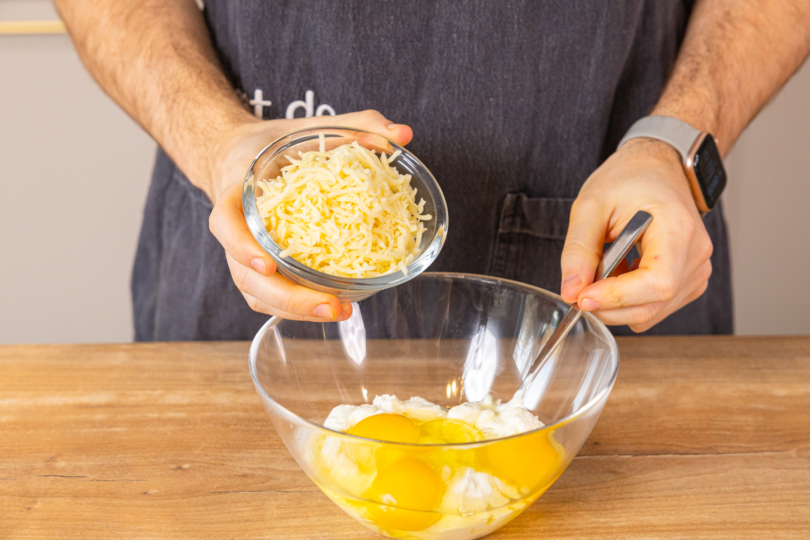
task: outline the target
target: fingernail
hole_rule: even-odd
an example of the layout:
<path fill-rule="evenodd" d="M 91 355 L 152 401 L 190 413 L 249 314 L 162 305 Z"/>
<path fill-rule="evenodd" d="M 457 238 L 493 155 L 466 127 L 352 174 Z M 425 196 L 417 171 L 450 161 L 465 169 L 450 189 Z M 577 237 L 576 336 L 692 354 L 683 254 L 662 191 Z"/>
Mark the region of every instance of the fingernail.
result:
<path fill-rule="evenodd" d="M 258 272 L 263 275 L 266 273 L 266 264 L 262 258 L 254 258 L 250 263 L 252 268 Z"/>
<path fill-rule="evenodd" d="M 334 314 L 329 304 L 321 304 L 316 307 L 313 311 L 313 315 L 317 317 L 330 319 L 334 319 Z"/>
<path fill-rule="evenodd" d="M 561 287 L 561 291 L 564 291 L 573 286 L 577 285 L 582 282 L 578 275 L 574 275 L 569 277 L 564 280 Z"/>
<path fill-rule="evenodd" d="M 396 126 L 396 124 L 394 123 L 390 123 L 385 127 L 390 130 L 394 129 Z"/>
<path fill-rule="evenodd" d="M 579 304 L 580 308 L 585 311 L 593 311 L 599 309 L 599 305 L 594 301 L 586 298 L 582 300 Z"/>

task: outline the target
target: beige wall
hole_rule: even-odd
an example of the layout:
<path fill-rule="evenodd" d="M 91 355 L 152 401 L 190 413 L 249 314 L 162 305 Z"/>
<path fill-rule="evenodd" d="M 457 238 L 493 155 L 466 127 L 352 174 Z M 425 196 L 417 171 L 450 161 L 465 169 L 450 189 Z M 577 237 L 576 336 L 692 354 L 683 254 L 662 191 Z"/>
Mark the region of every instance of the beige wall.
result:
<path fill-rule="evenodd" d="M 733 149 L 727 161 L 730 187 L 724 197 L 730 231 L 737 334 L 810 334 L 810 221 L 810 88 L 810 62 L 805 65 L 751 124 Z"/>
<path fill-rule="evenodd" d="M 51 36 L 0 36 L 0 259 L 0 343 L 126 341 L 132 340 L 128 285 L 139 221 L 155 147 L 151 139 L 102 93 L 84 70 L 65 35 Z"/>
<path fill-rule="evenodd" d="M 100 91 L 81 66 L 66 36 L 0 37 L 0 283 L 0 343 L 18 343 L 128 341 L 132 336 L 129 297 L 129 276 L 155 144 Z M 810 264 L 810 181 L 810 69 L 807 65 L 755 122 L 734 149 L 728 163 L 731 186 L 725 198 L 731 232 L 738 333 L 810 333 L 810 292 L 806 272 Z"/>

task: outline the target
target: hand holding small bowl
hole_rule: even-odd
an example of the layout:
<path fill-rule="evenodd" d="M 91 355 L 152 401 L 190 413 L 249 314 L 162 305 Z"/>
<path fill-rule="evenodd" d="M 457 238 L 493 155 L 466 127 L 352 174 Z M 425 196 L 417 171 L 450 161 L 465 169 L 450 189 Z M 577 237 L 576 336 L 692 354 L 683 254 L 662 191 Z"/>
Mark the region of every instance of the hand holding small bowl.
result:
<path fill-rule="evenodd" d="M 384 289 L 397 286 L 414 278 L 427 268 L 439 254 L 447 234 L 448 219 L 446 203 L 437 182 L 423 164 L 404 148 L 376 134 L 352 129 L 323 127 L 297 132 L 276 141 L 264 149 L 254 161 L 244 181 L 243 196 L 243 209 L 250 230 L 257 242 L 274 260 L 281 275 L 302 286 L 335 295 L 341 301 L 358 301 Z M 284 249 L 273 240 L 262 219 L 256 203 L 260 180 L 271 180 L 278 177 L 282 168 L 290 164 L 288 157 L 299 159 L 299 153 L 319 149 L 322 135 L 325 140 L 326 151 L 355 142 L 364 148 L 388 154 L 400 152 L 392 164 L 400 174 L 410 175 L 412 187 L 417 189 L 417 197 L 425 200 L 424 211 L 432 219 L 422 222 L 425 228 L 417 254 L 407 267 L 407 272 L 397 271 L 377 277 L 362 278 L 346 277 L 327 274 L 309 267 L 289 256 L 281 256 Z"/>

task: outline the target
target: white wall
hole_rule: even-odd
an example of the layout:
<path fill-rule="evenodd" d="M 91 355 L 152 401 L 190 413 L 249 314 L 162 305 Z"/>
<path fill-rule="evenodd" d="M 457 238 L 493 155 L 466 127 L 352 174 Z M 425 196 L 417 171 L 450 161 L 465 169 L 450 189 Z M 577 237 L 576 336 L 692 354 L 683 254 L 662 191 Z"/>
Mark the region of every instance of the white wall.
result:
<path fill-rule="evenodd" d="M 0 36 L 0 343 L 20 343 L 129 341 L 132 336 L 128 280 L 155 147 L 154 142 L 101 92 L 82 67 L 66 35 L 49 36 Z M 727 161 L 731 186 L 725 198 L 731 233 L 738 334 L 798 333 L 810 335 L 810 288 L 806 274 L 810 261 L 810 175 L 810 66 L 805 66 L 741 139 Z M 21 3 L 0 0 L 0 20 L 7 19 Z"/>

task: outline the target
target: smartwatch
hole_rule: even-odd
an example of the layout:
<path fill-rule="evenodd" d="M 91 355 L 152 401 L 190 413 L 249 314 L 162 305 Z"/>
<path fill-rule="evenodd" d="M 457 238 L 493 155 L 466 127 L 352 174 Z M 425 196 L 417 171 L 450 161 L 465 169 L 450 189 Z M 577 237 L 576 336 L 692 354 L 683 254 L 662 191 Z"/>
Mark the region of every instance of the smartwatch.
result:
<path fill-rule="evenodd" d="M 617 149 L 622 147 L 629 140 L 641 137 L 652 138 L 668 143 L 680 153 L 686 175 L 689 180 L 696 204 L 703 216 L 713 209 L 726 185 L 726 174 L 723 163 L 713 136 L 707 132 L 702 132 L 682 121 L 668 116 L 646 116 L 635 122 L 621 140 Z"/>

